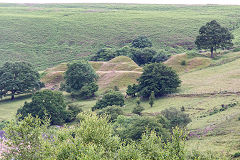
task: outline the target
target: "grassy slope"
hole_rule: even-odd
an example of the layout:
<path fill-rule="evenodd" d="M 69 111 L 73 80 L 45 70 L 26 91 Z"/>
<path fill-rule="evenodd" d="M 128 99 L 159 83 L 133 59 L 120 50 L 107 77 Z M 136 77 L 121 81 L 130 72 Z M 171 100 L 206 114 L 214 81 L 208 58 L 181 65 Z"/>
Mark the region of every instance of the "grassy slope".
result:
<path fill-rule="evenodd" d="M 107 4 L 49 5 L 18 5 L 0 4 L 0 53 L 1 65 L 7 61 L 30 61 L 39 69 L 44 69 L 62 62 L 66 62 L 74 59 L 78 59 L 83 56 L 86 56 L 105 46 L 118 47 L 123 46 L 138 35 L 147 35 L 153 42 L 153 46 L 157 49 L 162 48 L 171 49 L 165 46 L 175 46 L 179 45 L 187 47 L 193 46 L 194 39 L 198 32 L 199 27 L 208 21 L 214 19 L 218 20 L 223 25 L 231 28 L 236 25 L 240 20 L 236 17 L 240 17 L 239 6 L 210 6 L 157 5 L 139 5 Z M 240 33 L 240 29 L 236 29 L 232 32 L 238 37 L 238 33 Z M 239 43 L 239 38 L 236 38 L 235 43 Z"/>

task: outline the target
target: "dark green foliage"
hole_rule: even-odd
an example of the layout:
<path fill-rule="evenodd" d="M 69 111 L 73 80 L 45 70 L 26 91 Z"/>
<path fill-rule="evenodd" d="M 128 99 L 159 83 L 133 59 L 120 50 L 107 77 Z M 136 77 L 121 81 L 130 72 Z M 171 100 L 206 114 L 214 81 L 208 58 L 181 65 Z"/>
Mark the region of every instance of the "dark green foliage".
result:
<path fill-rule="evenodd" d="M 116 57 L 117 55 L 115 51 L 111 48 L 103 48 L 99 50 L 94 57 L 93 56 L 91 60 L 96 61 L 108 61 Z"/>
<path fill-rule="evenodd" d="M 55 91 L 48 90 L 44 90 L 35 93 L 32 98 L 32 101 L 28 103 L 29 102 L 25 102 L 24 106 L 19 109 L 18 108 L 17 114 L 21 114 L 21 118 L 20 116 L 21 120 L 29 114 L 31 114 L 36 117 L 37 116 L 42 119 L 46 118 L 46 116 L 49 116 L 51 120 L 51 124 L 63 124 L 65 121 L 67 117 L 67 112 L 62 93 Z"/>
<path fill-rule="evenodd" d="M 70 104 L 66 107 L 68 107 L 67 113 L 66 122 L 71 122 L 75 120 L 77 115 L 81 112 L 83 112 L 82 107 L 81 109 L 82 106 L 75 104 Z"/>
<path fill-rule="evenodd" d="M 152 47 L 152 44 L 150 40 L 145 36 L 140 36 L 138 37 L 132 41 L 132 47 L 137 48 L 141 48 Z"/>
<path fill-rule="evenodd" d="M 199 35 L 196 37 L 195 44 L 197 45 L 198 49 L 210 49 L 211 53 L 211 58 L 213 58 L 213 51 L 219 48 L 223 49 L 232 47 L 233 46 L 232 39 L 234 38 L 227 28 L 221 27 L 221 25 L 214 20 L 210 22 L 209 22 L 205 25 L 201 27 L 199 31 Z"/>
<path fill-rule="evenodd" d="M 182 60 L 180 64 L 183 66 L 187 65 L 186 64 L 186 60 Z"/>
<path fill-rule="evenodd" d="M 141 101 L 138 99 L 136 103 L 136 107 L 134 107 L 132 113 L 136 114 L 141 115 L 143 110 L 144 110 L 144 107 L 141 106 Z"/>
<path fill-rule="evenodd" d="M 117 119 L 117 118 L 119 115 L 123 115 L 124 114 L 122 108 L 118 106 L 111 106 L 107 107 L 103 109 L 98 112 L 98 115 L 103 115 L 101 116 L 106 115 L 107 115 L 112 123 L 113 122 Z"/>
<path fill-rule="evenodd" d="M 114 91 L 119 91 L 119 87 L 118 86 L 114 86 Z"/>
<path fill-rule="evenodd" d="M 129 56 L 130 57 L 132 53 L 132 52 L 134 49 L 128 46 L 125 46 L 121 48 L 116 50 L 115 52 L 117 56 Z"/>
<path fill-rule="evenodd" d="M 239 122 L 240 120 L 240 115 L 238 118 Z"/>
<path fill-rule="evenodd" d="M 117 105 L 118 106 L 123 106 L 124 104 L 124 97 L 121 92 L 117 91 L 113 91 L 111 90 L 109 91 L 105 94 L 104 95 L 102 98 L 103 99 L 98 100 L 94 107 L 92 107 L 92 109 L 93 111 L 97 109 L 101 109 L 106 107 L 109 106 Z"/>
<path fill-rule="evenodd" d="M 144 107 L 140 105 L 138 105 L 134 107 L 132 113 L 139 115 L 141 115 L 143 110 L 144 110 Z"/>
<path fill-rule="evenodd" d="M 0 69 L 0 97 L 5 96 L 9 94 L 13 97 L 11 98 L 14 99 L 14 95 L 16 94 L 20 94 L 32 92 L 38 90 L 45 85 L 39 81 L 40 77 L 39 73 L 33 69 L 32 65 L 28 63 L 24 62 L 18 62 L 12 63 L 6 62 Z"/>
<path fill-rule="evenodd" d="M 74 63 L 68 65 L 68 68 L 65 74 L 66 86 L 65 84 L 64 88 L 67 90 L 65 91 L 76 92 L 78 93 L 73 93 L 73 95 L 76 95 L 83 96 L 83 94 L 85 94 L 87 95 L 83 97 L 90 97 L 94 95 L 94 91 L 95 93 L 98 89 L 98 85 L 97 87 L 96 82 L 98 77 L 96 73 L 92 67 L 87 61 L 83 60 L 75 62 L 72 62 Z M 90 89 L 89 90 L 89 91 L 86 90 Z"/>
<path fill-rule="evenodd" d="M 98 84 L 97 86 L 96 82 L 92 82 L 92 83 L 87 84 L 84 86 L 78 91 L 73 91 L 71 94 L 72 97 L 74 98 L 87 99 L 92 97 L 96 94 L 94 94 L 98 89 Z"/>
<path fill-rule="evenodd" d="M 152 107 L 154 103 L 155 95 L 153 91 L 152 91 L 150 96 L 149 99 L 149 103 L 151 107 Z"/>
<path fill-rule="evenodd" d="M 128 139 L 137 140 L 141 139 L 142 135 L 145 131 L 146 129 L 150 130 L 154 130 L 158 136 L 163 136 L 161 137 L 165 140 L 168 138 L 169 134 L 167 130 L 162 127 L 162 124 L 158 123 L 156 119 L 148 117 L 134 116 L 131 117 L 119 116 L 114 124 L 115 130 L 116 133 L 123 139 Z"/>
<path fill-rule="evenodd" d="M 128 85 L 128 87 L 126 93 L 127 95 L 132 97 L 136 97 L 137 89 L 138 89 L 136 84 L 132 84 L 134 85 Z"/>
<path fill-rule="evenodd" d="M 239 52 L 240 51 L 240 47 L 237 47 L 233 49 L 233 52 Z"/>
<path fill-rule="evenodd" d="M 9 124 L 9 121 L 4 120 L 0 122 L 0 130 L 4 130 L 3 129 L 7 124 Z"/>
<path fill-rule="evenodd" d="M 147 65 L 143 68 L 144 70 L 142 74 L 138 80 L 139 83 L 138 88 L 139 93 L 142 97 L 147 98 L 150 96 L 152 91 L 154 91 L 155 96 L 158 97 L 163 96 L 163 95 L 175 92 L 178 86 L 179 88 L 181 81 L 175 71 L 163 64 L 159 63 L 152 63 Z"/>
<path fill-rule="evenodd" d="M 89 113 L 80 113 L 79 115 L 80 123 L 75 124 L 70 127 L 65 127 L 56 130 L 52 130 L 48 127 L 49 125 L 48 121 L 43 121 L 30 115 L 21 121 L 16 121 L 12 120 L 9 125 L 5 128 L 7 141 L 6 145 L 9 152 L 6 152 L 1 155 L 3 159 L 34 160 L 45 160 L 49 159 L 56 160 L 75 160 L 79 159 L 90 160 L 128 160 L 132 159 L 137 160 L 182 160 L 186 159 L 184 147 L 184 133 L 179 128 L 173 129 L 171 136 L 171 141 L 164 142 L 162 137 L 158 136 L 163 134 L 157 134 L 153 131 L 145 130 L 138 141 L 128 141 L 120 139 L 118 135 L 114 134 L 114 129 L 111 123 L 108 123 L 108 118 Z M 154 122 L 150 120 L 149 127 Z M 158 128 L 156 124 L 155 126 L 156 130 Z M 137 130 L 140 129 L 138 125 Z"/>
<path fill-rule="evenodd" d="M 177 126 L 181 127 L 185 127 L 187 124 L 191 122 L 191 119 L 188 114 L 184 114 L 186 113 L 179 111 L 181 110 L 177 110 L 176 108 L 170 107 L 172 108 L 166 109 L 161 112 L 163 116 L 167 118 L 170 122 L 170 124 L 171 128 Z"/>
<path fill-rule="evenodd" d="M 185 111 L 185 107 L 183 105 L 181 108 L 182 113 L 183 112 Z"/>
<path fill-rule="evenodd" d="M 132 49 L 131 56 L 130 56 L 133 61 L 139 65 L 142 65 L 152 62 L 153 57 L 156 55 L 156 51 L 150 48 L 146 48 L 142 49 Z"/>
<path fill-rule="evenodd" d="M 156 115 L 156 119 L 158 123 L 162 124 L 163 128 L 170 129 L 171 129 L 171 125 L 169 120 L 160 114 L 157 116 Z"/>
<path fill-rule="evenodd" d="M 157 62 L 157 63 L 166 61 L 170 58 L 170 54 L 168 54 L 164 52 L 160 52 L 156 54 L 155 54 L 153 58 L 152 57 L 152 62 Z"/>
<path fill-rule="evenodd" d="M 235 152 L 237 153 L 234 153 L 232 157 L 235 158 L 236 158 L 240 157 L 240 152 Z"/>

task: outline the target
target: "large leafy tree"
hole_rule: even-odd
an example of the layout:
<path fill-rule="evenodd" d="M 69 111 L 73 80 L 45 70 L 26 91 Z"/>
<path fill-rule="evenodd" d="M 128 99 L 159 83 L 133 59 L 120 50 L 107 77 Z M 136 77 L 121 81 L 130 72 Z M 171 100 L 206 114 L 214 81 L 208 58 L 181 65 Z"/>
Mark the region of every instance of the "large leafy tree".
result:
<path fill-rule="evenodd" d="M 213 51 L 220 48 L 225 49 L 223 48 L 228 48 L 232 46 L 233 46 L 232 39 L 234 38 L 227 28 L 222 27 L 218 22 L 214 20 L 210 22 L 209 22 L 205 25 L 201 27 L 199 31 L 199 35 L 196 37 L 195 44 L 197 45 L 198 49 L 210 49 L 211 53 L 211 58 L 213 58 Z"/>
<path fill-rule="evenodd" d="M 147 64 L 144 68 L 144 70 L 142 74 L 138 80 L 139 83 L 138 88 L 139 93 L 142 97 L 149 98 L 152 92 L 153 91 L 156 97 L 157 97 L 177 91 L 176 90 L 178 86 L 179 88 L 181 81 L 175 71 L 165 65 L 161 63 L 150 63 L 152 64 Z"/>
<path fill-rule="evenodd" d="M 84 86 L 93 87 L 95 88 L 93 89 L 89 89 L 89 91 L 91 91 L 95 92 L 98 88 L 95 83 L 98 77 L 96 73 L 92 67 L 88 62 L 84 60 L 79 60 L 81 61 L 78 61 L 68 65 L 68 68 L 65 74 L 66 86 L 66 90 L 70 92 L 78 92 L 82 90 L 80 89 L 84 89 L 85 90 Z M 89 93 L 88 95 L 93 95 L 93 93 Z M 94 82 L 94 86 L 93 84 Z"/>
<path fill-rule="evenodd" d="M 14 99 L 14 96 L 17 94 L 27 93 L 38 90 L 44 85 L 39 81 L 40 77 L 38 72 L 34 70 L 34 69 L 31 64 L 24 62 L 18 62 L 12 63 L 6 62 L 0 69 L 0 96 L 5 96 L 9 94 L 13 97 L 11 98 Z"/>
<path fill-rule="evenodd" d="M 65 122 L 67 118 L 68 114 L 67 110 L 66 109 L 66 104 L 64 103 L 64 99 L 62 93 L 60 92 L 48 90 L 44 90 L 35 93 L 32 98 L 32 101 L 28 103 L 29 102 L 25 102 L 24 106 L 19 109 L 18 110 L 17 114 L 21 114 L 21 117 L 19 118 L 23 118 L 25 117 L 29 114 L 31 114 L 35 117 L 37 116 L 41 119 L 43 119 L 47 117 L 45 116 L 49 116 L 51 120 L 51 124 L 61 124 Z"/>

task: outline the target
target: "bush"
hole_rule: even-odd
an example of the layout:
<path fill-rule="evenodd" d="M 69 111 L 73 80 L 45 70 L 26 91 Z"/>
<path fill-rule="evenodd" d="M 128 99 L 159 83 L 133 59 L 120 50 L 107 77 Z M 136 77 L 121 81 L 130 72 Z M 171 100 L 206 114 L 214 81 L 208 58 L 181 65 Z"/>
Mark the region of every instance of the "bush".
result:
<path fill-rule="evenodd" d="M 128 85 L 128 87 L 126 93 L 127 95 L 132 97 L 136 97 L 136 94 L 138 90 L 137 89 L 137 85 L 135 84 L 131 85 Z"/>
<path fill-rule="evenodd" d="M 138 80 L 139 83 L 138 88 L 139 94 L 143 97 L 148 99 L 151 94 L 153 90 L 154 93 L 156 98 L 167 94 L 175 92 L 178 86 L 179 88 L 181 81 L 175 71 L 163 64 L 159 63 L 150 63 L 152 64 L 148 64 L 143 68 L 144 70 L 142 74 Z"/>
<path fill-rule="evenodd" d="M 140 36 L 138 37 L 132 41 L 132 47 L 137 48 L 141 48 L 152 47 L 152 44 L 150 40 L 145 36 Z"/>
<path fill-rule="evenodd" d="M 2 130 L 8 123 L 9 125 L 9 121 L 4 120 L 0 122 L 0 130 Z"/>
<path fill-rule="evenodd" d="M 77 116 L 81 120 L 79 124 L 72 125 L 71 127 L 64 127 L 58 130 L 54 130 L 54 134 L 48 129 L 48 123 L 37 118 L 31 117 L 30 115 L 21 121 L 11 121 L 9 125 L 5 128 L 6 133 L 6 137 L 8 140 L 6 144 L 9 152 L 6 152 L 0 156 L 4 159 L 20 159 L 18 160 L 29 159 L 34 160 L 38 159 L 42 160 L 47 159 L 69 160 L 78 159 L 100 160 L 104 159 L 111 160 L 141 159 L 156 160 L 156 159 L 181 160 L 185 159 L 183 132 L 177 128 L 173 130 L 171 137 L 172 137 L 171 141 L 164 142 L 160 136 L 153 131 L 151 132 L 145 130 L 138 141 L 129 141 L 121 140 L 120 137 L 114 134 L 114 129 L 111 123 L 108 123 L 108 119 L 105 117 L 100 117 L 90 113 L 82 113 Z M 137 130 L 140 128 L 137 125 Z"/>
<path fill-rule="evenodd" d="M 236 158 L 240 157 L 240 152 L 235 152 L 237 153 L 233 154 L 233 156 L 231 157 Z"/>
<path fill-rule="evenodd" d="M 96 61 L 108 61 L 116 57 L 117 55 L 113 49 L 111 48 L 103 48 L 99 50 L 94 57 L 91 58 L 91 60 Z"/>
<path fill-rule="evenodd" d="M 115 122 L 114 125 L 115 131 L 121 138 L 122 139 L 128 139 L 137 140 L 141 139 L 142 135 L 146 130 L 147 129 L 150 131 L 155 131 L 158 136 L 162 136 L 163 139 L 166 140 L 169 138 L 169 134 L 167 130 L 163 128 L 161 124 L 157 122 L 157 120 L 153 118 L 148 117 L 134 116 L 131 117 L 119 116 Z"/>
<path fill-rule="evenodd" d="M 156 54 L 156 51 L 150 48 L 146 48 L 142 49 L 132 49 L 131 58 L 133 61 L 139 65 L 143 65 L 149 63 L 151 63 L 153 58 Z"/>
<path fill-rule="evenodd" d="M 75 120 L 77 116 L 80 112 L 83 112 L 82 107 L 82 105 L 72 104 L 70 104 L 67 106 L 68 108 L 67 112 L 68 111 L 66 122 L 71 122 Z"/>
<path fill-rule="evenodd" d="M 186 60 L 182 60 L 180 64 L 183 66 L 187 65 L 186 64 Z"/>
<path fill-rule="evenodd" d="M 124 114 L 121 107 L 117 106 L 111 106 L 107 107 L 103 109 L 96 114 L 101 115 L 108 115 L 108 118 L 109 116 L 111 122 L 114 122 L 117 118 L 119 115 L 123 115 Z"/>
<path fill-rule="evenodd" d="M 144 107 L 141 106 L 140 103 L 137 103 L 136 107 L 134 107 L 132 113 L 139 115 L 141 115 L 143 110 L 144 110 Z M 138 102 L 138 101 L 137 100 L 137 102 Z"/>
<path fill-rule="evenodd" d="M 181 111 L 171 107 L 172 108 L 166 109 L 161 112 L 163 116 L 167 118 L 170 122 L 170 126 L 173 127 L 179 126 L 180 127 L 185 127 L 189 122 L 190 124 L 191 120 L 188 114 L 186 114 L 183 112 L 181 112 Z"/>
<path fill-rule="evenodd" d="M 240 51 L 240 47 L 237 47 L 233 49 L 233 52 L 239 52 Z"/>
<path fill-rule="evenodd" d="M 157 62 L 157 63 L 166 61 L 170 58 L 170 54 L 166 54 L 168 53 L 161 51 L 163 52 L 158 53 L 155 55 L 154 56 L 152 60 L 152 62 Z"/>
<path fill-rule="evenodd" d="M 92 82 L 92 83 L 87 84 L 84 86 L 78 91 L 73 91 L 71 94 L 72 97 L 75 98 L 87 99 L 92 97 L 96 94 L 95 93 L 98 89 L 98 84 L 97 86 L 96 82 Z"/>
<path fill-rule="evenodd" d="M 114 106 L 112 105 L 123 106 L 124 104 L 124 97 L 121 92 L 117 91 L 110 90 L 112 91 L 108 91 L 103 97 L 103 98 L 97 101 L 94 107 L 92 107 L 92 111 L 97 110 L 95 109 L 100 109 L 104 108 L 108 106 Z"/>
<path fill-rule="evenodd" d="M 32 101 L 28 103 L 29 102 L 25 102 L 24 106 L 18 109 L 17 114 L 21 114 L 21 117 L 18 118 L 22 119 L 30 114 L 31 114 L 35 117 L 37 116 L 41 119 L 45 119 L 47 115 L 48 116 L 49 116 L 51 120 L 51 124 L 55 124 L 54 125 L 58 124 L 62 124 L 66 121 L 68 113 L 66 109 L 66 104 L 64 103 L 64 99 L 62 93 L 55 91 L 48 90 L 44 90 L 35 93 L 32 98 Z"/>

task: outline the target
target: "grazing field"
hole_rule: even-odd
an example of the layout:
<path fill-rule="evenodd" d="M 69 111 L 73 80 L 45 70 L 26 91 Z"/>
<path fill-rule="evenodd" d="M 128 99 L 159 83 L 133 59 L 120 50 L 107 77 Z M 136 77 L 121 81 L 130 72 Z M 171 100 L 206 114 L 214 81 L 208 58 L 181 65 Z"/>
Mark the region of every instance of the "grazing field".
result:
<path fill-rule="evenodd" d="M 101 4 L 53 4 L 49 5 L 31 4 L 0 4 L 0 53 L 0 65 L 7 61 L 29 61 L 40 70 L 42 70 L 60 63 L 69 61 L 90 55 L 103 47 L 112 47 L 117 48 L 125 45 L 135 38 L 140 35 L 147 35 L 153 43 L 154 49 L 164 49 L 171 53 L 182 52 L 186 49 L 194 47 L 194 41 L 200 27 L 207 22 L 214 19 L 218 21 L 222 25 L 229 28 L 236 37 L 234 43 L 239 46 L 240 21 L 239 18 L 240 14 L 239 10 L 240 6 L 216 6 L 212 5 L 200 6 L 170 5 L 157 5 Z"/>

